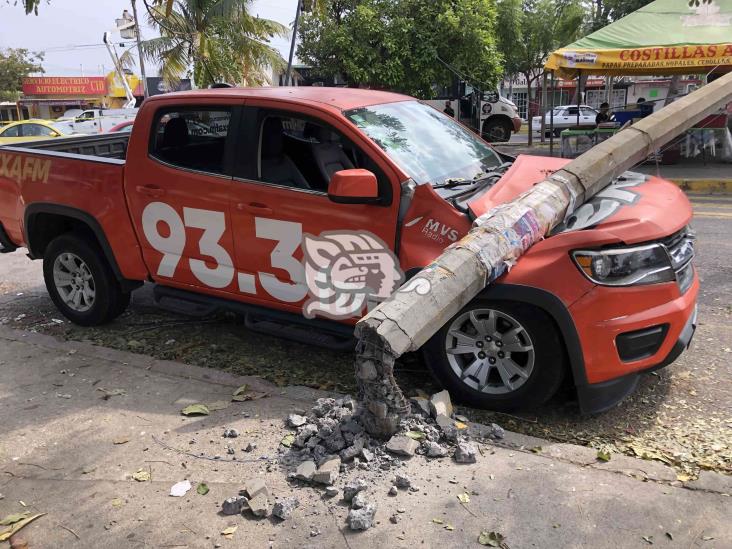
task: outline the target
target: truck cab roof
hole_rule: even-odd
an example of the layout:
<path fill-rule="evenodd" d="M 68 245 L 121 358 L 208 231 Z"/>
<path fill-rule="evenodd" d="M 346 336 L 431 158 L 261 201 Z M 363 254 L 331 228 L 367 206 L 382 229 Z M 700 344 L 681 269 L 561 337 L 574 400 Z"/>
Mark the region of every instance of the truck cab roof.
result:
<path fill-rule="evenodd" d="M 192 101 L 209 98 L 274 99 L 294 103 L 306 104 L 319 103 L 341 111 L 378 104 L 401 101 L 414 100 L 414 98 L 396 93 L 365 89 L 306 86 L 295 87 L 221 88 L 175 92 L 151 97 L 147 101 L 168 101 L 174 98 Z"/>

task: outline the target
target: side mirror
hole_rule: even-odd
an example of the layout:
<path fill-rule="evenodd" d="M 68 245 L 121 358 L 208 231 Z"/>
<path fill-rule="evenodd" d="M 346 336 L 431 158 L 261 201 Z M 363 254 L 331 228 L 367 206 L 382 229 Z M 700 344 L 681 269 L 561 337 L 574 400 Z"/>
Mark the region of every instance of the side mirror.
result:
<path fill-rule="evenodd" d="M 379 201 L 378 183 L 375 174 L 365 169 L 349 169 L 339 171 L 333 174 L 330 181 L 328 189 L 328 194 L 329 198 L 332 202 L 345 204 L 362 204 L 375 203 Z"/>
<path fill-rule="evenodd" d="M 61 134 L 59 132 L 53 131 L 50 134 L 51 137 L 59 137 Z"/>

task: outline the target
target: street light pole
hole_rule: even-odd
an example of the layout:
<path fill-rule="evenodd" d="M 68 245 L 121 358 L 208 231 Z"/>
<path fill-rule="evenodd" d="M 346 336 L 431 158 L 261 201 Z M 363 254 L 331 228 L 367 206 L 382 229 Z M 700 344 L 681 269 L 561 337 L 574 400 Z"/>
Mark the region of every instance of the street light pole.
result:
<path fill-rule="evenodd" d="M 143 53 L 141 49 L 140 26 L 139 28 L 138 16 L 136 8 L 136 0 L 131 0 L 133 15 L 135 23 L 135 29 L 137 46 L 139 58 L 141 74 L 143 85 L 143 90 L 144 98 L 147 98 L 149 96 L 148 91 L 144 61 Z"/>
<path fill-rule="evenodd" d="M 296 11 L 296 15 L 293 27 L 293 31 L 290 49 L 287 69 L 285 79 L 285 86 L 291 85 L 291 80 L 293 60 L 298 28 L 299 20 L 302 8 L 302 0 L 298 0 Z"/>

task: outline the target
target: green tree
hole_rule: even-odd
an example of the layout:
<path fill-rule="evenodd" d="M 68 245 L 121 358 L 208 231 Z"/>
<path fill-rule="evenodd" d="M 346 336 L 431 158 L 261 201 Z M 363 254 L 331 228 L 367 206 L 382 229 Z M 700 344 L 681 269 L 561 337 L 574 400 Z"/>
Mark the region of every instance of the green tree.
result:
<path fill-rule="evenodd" d="M 572 42 L 580 36 L 586 15 L 582 5 L 578 0 L 499 0 L 497 7 L 498 11 L 497 34 L 498 46 L 504 58 L 506 78 L 512 78 L 521 74 L 527 81 L 529 102 L 533 101 L 536 81 L 544 74 L 543 66 L 549 54 L 557 48 Z"/>
<path fill-rule="evenodd" d="M 298 57 L 315 68 L 318 74 L 325 77 L 341 76 L 350 84 L 395 90 L 425 98 L 433 97 L 438 86 L 451 84 L 452 75 L 439 60 L 444 60 L 477 84 L 486 87 L 494 87 L 501 72 L 501 59 L 494 41 L 495 7 L 493 0 L 378 0 L 326 0 L 324 9 L 303 15 L 299 35 Z"/>
<path fill-rule="evenodd" d="M 191 74 L 196 85 L 202 88 L 216 82 L 226 82 L 247 85 L 261 85 L 269 80 L 267 72 L 273 68 L 280 68 L 284 62 L 277 51 L 268 44 L 272 37 L 286 35 L 287 29 L 278 23 L 251 15 L 248 10 L 252 0 L 174 0 L 167 11 L 168 2 L 160 0 L 153 6 L 147 4 L 150 25 L 158 29 L 160 36 L 141 42 L 141 49 L 145 58 L 161 63 L 161 76 L 171 85 L 187 74 Z M 129 66 L 134 64 L 133 52 L 129 50 L 122 57 L 123 64 Z"/>
<path fill-rule="evenodd" d="M 43 59 L 43 53 L 31 52 L 25 48 L 14 49 L 0 50 L 0 100 L 4 100 L 15 101 L 20 97 L 22 89 L 22 79 L 32 73 L 44 73 L 41 63 Z"/>

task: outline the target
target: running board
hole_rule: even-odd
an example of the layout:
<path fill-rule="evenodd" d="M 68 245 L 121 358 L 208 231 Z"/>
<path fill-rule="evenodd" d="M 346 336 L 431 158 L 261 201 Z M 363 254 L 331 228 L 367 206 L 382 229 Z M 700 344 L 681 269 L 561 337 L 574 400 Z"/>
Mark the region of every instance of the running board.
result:
<path fill-rule="evenodd" d="M 235 301 L 163 286 L 157 285 L 153 289 L 154 301 L 159 307 L 175 313 L 199 318 L 213 314 L 219 311 L 230 311 L 244 316 L 245 326 L 250 330 L 303 343 L 340 351 L 352 351 L 355 347 L 356 342 L 353 336 L 353 327 L 332 321 L 317 319 L 310 320 L 299 315 Z"/>

